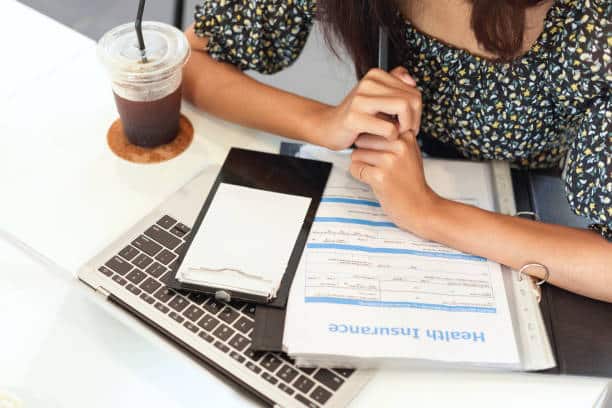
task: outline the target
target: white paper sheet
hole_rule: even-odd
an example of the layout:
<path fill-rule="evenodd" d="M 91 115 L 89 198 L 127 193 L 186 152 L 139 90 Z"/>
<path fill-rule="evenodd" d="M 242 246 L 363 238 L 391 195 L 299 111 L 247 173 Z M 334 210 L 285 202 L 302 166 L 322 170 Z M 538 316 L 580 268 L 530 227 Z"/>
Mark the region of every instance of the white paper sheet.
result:
<path fill-rule="evenodd" d="M 311 362 L 319 354 L 338 361 L 372 360 L 355 364 L 360 366 L 379 365 L 382 360 L 408 359 L 517 367 L 520 362 L 500 265 L 477 256 L 460 252 L 436 243 L 423 240 L 396 227 L 384 214 L 369 187 L 354 180 L 347 171 L 350 157 L 307 148 L 300 156 L 332 161 L 334 166 L 292 288 L 286 321 L 284 343 L 290 355 L 310 357 Z M 486 164 L 445 161 L 425 160 L 425 171 L 427 179 L 433 189 L 443 196 L 488 209 L 494 208 L 489 170 Z"/>
<path fill-rule="evenodd" d="M 267 191 L 224 183 L 221 183 L 182 264 L 177 276 L 180 281 L 270 296 L 274 296 L 286 269 L 294 246 L 311 202 L 312 198 Z"/>

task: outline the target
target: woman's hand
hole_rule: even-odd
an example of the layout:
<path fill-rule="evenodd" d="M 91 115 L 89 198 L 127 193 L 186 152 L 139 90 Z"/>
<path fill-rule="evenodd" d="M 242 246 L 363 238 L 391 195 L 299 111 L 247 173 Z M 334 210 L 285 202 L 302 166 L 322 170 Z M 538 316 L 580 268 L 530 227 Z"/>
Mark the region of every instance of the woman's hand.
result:
<path fill-rule="evenodd" d="M 354 177 L 370 185 L 386 213 L 397 226 L 424 238 L 464 252 L 484 257 L 518 270 L 525 264 L 536 262 L 547 266 L 550 272 L 550 283 L 583 295 L 612 303 L 612 276 L 609 271 L 612 260 L 611 244 L 592 231 L 533 221 L 521 218 L 499 214 L 443 198 L 432 191 L 425 180 L 421 155 L 413 133 L 409 132 L 401 135 L 399 139 L 389 141 L 378 136 L 366 135 L 360 136 L 356 142 L 358 149 L 354 149 L 350 171 Z M 526 272 L 541 279 L 545 276 L 541 268 L 531 268 Z"/>
<path fill-rule="evenodd" d="M 314 116 L 313 131 L 318 137 L 320 144 L 334 150 L 340 150 L 350 147 L 360 134 L 369 134 L 379 136 L 390 141 L 397 140 L 400 134 L 409 131 L 417 135 L 420 124 L 421 108 L 421 95 L 414 80 L 403 67 L 398 67 L 388 73 L 379 69 L 371 69 L 339 105 L 326 108 Z M 397 121 L 388 120 L 389 115 L 396 117 Z"/>
<path fill-rule="evenodd" d="M 423 237 L 425 224 L 430 213 L 435 210 L 438 205 L 442 200 L 428 185 L 425 179 L 421 153 L 415 135 L 411 130 L 401 134 L 399 138 L 394 140 L 388 140 L 379 136 L 369 135 L 362 135 L 355 141 L 358 148 L 353 151 L 350 172 L 357 179 L 370 185 L 386 213 L 396 225 Z"/>

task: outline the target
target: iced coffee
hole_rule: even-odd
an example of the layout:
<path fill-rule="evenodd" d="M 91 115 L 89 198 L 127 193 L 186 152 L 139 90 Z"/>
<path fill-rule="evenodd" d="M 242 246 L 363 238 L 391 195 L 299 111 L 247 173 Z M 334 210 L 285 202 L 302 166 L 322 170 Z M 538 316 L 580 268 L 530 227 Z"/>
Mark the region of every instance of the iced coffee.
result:
<path fill-rule="evenodd" d="M 127 138 L 134 145 L 151 148 L 172 142 L 178 133 L 181 101 L 182 68 L 189 55 L 189 46 L 183 33 L 172 26 L 156 22 L 142 22 L 142 31 L 146 47 L 146 59 L 142 57 L 133 23 L 118 26 L 104 35 L 98 43 L 98 56 L 109 72 L 118 112 Z"/>

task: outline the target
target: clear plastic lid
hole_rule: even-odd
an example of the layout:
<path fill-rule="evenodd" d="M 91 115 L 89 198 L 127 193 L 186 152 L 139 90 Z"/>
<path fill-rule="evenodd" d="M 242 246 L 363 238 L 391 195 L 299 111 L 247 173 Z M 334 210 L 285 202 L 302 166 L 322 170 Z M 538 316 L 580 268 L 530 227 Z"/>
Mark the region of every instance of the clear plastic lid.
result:
<path fill-rule="evenodd" d="M 142 23 L 142 29 L 146 52 L 147 62 L 143 64 L 135 29 L 134 23 L 129 23 L 118 26 L 103 35 L 98 44 L 98 56 L 115 80 L 134 82 L 149 82 L 159 80 L 167 77 L 182 67 L 188 58 L 190 49 L 186 37 L 181 31 L 170 25 L 164 23 L 147 21 Z"/>

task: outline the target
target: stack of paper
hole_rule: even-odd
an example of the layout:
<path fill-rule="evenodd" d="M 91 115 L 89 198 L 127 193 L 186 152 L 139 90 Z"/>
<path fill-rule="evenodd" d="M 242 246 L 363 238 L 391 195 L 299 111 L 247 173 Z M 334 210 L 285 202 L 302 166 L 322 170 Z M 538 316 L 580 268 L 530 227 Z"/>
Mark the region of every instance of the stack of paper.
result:
<path fill-rule="evenodd" d="M 480 257 L 460 252 L 433 242 L 428 242 L 398 228 L 386 217 L 369 187 L 353 179 L 348 172 L 349 156 L 302 148 L 301 156 L 334 162 L 334 167 L 291 290 L 287 313 L 283 344 L 287 352 L 302 365 L 369 367 L 384 365 L 401 365 L 419 360 L 519 368 L 521 363 L 501 267 L 496 263 Z M 428 182 L 440 195 L 487 209 L 495 209 L 490 169 L 487 164 L 453 161 L 425 160 L 425 171 Z"/>
<path fill-rule="evenodd" d="M 225 183 L 221 183 L 178 271 L 177 278 L 181 282 L 241 292 L 271 298 L 275 296 L 286 269 L 294 246 L 311 202 L 311 198 L 273 192 Z"/>

